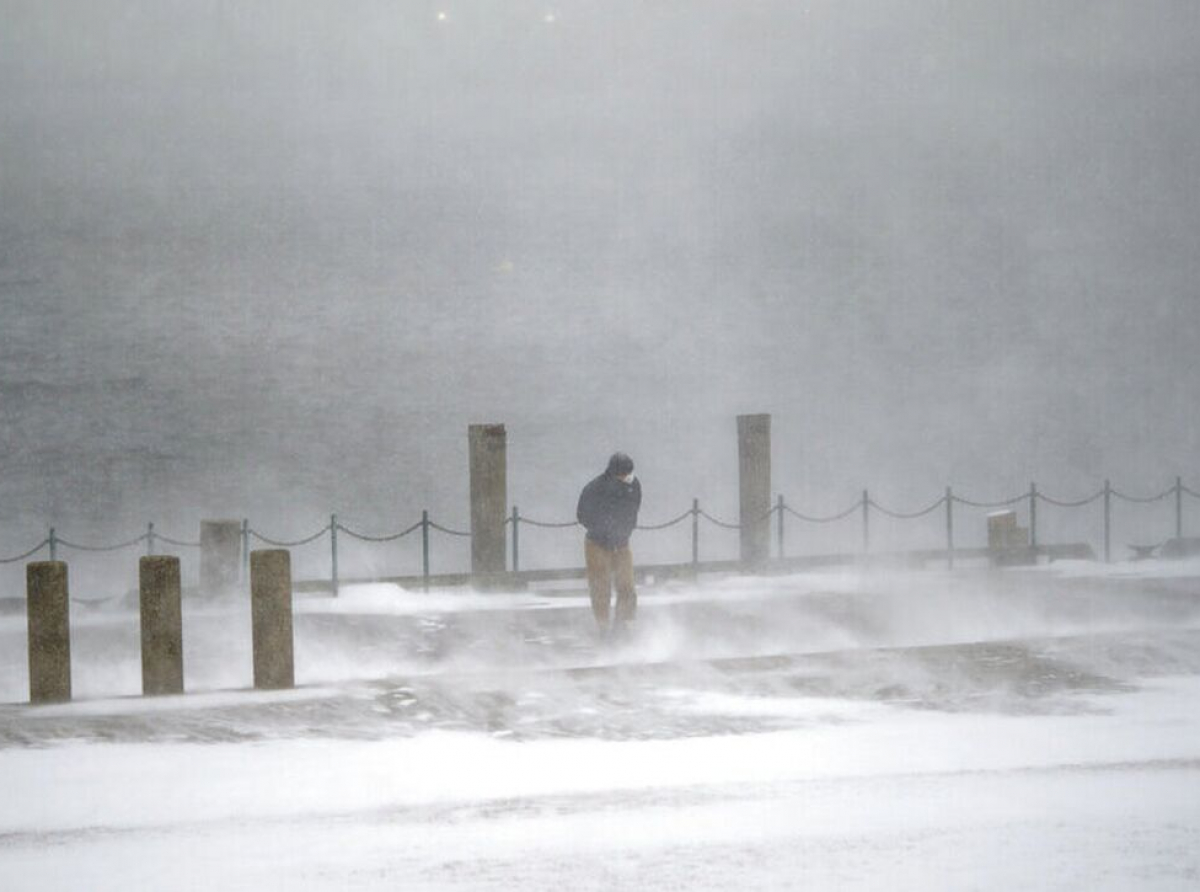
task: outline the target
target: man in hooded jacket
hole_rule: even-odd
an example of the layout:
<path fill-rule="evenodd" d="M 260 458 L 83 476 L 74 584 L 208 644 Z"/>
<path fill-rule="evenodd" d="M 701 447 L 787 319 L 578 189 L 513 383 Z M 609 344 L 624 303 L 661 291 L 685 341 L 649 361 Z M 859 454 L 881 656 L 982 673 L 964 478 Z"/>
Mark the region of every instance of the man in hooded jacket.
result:
<path fill-rule="evenodd" d="M 631 621 L 636 611 L 633 565 L 629 539 L 636 526 L 641 500 L 641 484 L 633 475 L 634 464 L 629 456 L 618 452 L 611 456 L 606 471 L 592 480 L 582 489 L 577 508 L 577 519 L 586 530 L 585 553 L 589 590 L 593 612 L 601 632 L 609 631 L 611 596 L 614 585 L 616 589 L 614 627 Z"/>

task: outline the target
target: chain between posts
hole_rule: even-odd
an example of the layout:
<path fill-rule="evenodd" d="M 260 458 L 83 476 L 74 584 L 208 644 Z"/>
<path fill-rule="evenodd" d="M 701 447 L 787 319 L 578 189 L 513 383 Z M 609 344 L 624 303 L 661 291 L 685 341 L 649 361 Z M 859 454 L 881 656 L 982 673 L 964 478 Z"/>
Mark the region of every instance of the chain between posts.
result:
<path fill-rule="evenodd" d="M 465 537 L 469 538 L 472 534 L 468 531 L 459 531 L 448 528 L 438 524 L 432 521 L 428 521 L 428 527 L 453 536 L 460 537 Z"/>
<path fill-rule="evenodd" d="M 144 533 L 134 539 L 110 546 L 101 546 L 87 545 L 71 542 L 67 540 L 59 538 L 56 540 L 58 545 L 64 547 L 86 552 L 99 553 L 111 552 L 128 548 L 146 541 L 148 534 Z"/>
<path fill-rule="evenodd" d="M 693 510 L 689 509 L 676 517 L 664 523 L 649 525 L 637 525 L 636 529 L 640 531 L 654 531 L 664 529 L 675 525 L 693 515 Z"/>
<path fill-rule="evenodd" d="M 1183 499 L 1185 495 L 1200 499 L 1200 494 L 1183 484 L 1182 476 L 1176 476 L 1174 484 L 1161 492 L 1147 497 L 1133 496 L 1114 489 L 1108 479 L 1098 492 L 1078 500 L 1062 500 L 1040 493 L 1035 482 L 1030 484 L 1029 492 L 1000 501 L 975 501 L 955 494 L 949 486 L 941 498 L 917 512 L 893 511 L 872 500 L 868 490 L 863 490 L 861 499 L 842 511 L 828 516 L 807 515 L 792 508 L 781 494 L 759 521 L 776 515 L 776 548 L 780 559 L 786 554 L 786 514 L 807 523 L 833 523 L 861 511 L 863 552 L 870 552 L 870 512 L 873 508 L 890 517 L 903 520 L 919 518 L 945 506 L 948 566 L 953 567 L 955 558 L 953 503 L 984 509 L 1007 507 L 1028 499 L 1030 514 L 1030 545 L 1038 546 L 1038 501 L 1070 510 L 1103 499 L 1105 562 L 1111 562 L 1112 500 L 1148 504 L 1174 496 L 1175 537 L 1183 536 Z M 420 529 L 422 536 L 422 575 L 427 589 L 430 577 L 430 529 L 468 539 L 472 533 L 448 528 L 430 520 L 428 510 L 423 510 L 421 520 L 394 534 L 377 536 L 357 532 L 339 523 L 336 514 L 331 516 L 329 524 L 310 536 L 290 541 L 270 538 L 251 528 L 247 519 L 241 525 L 243 570 L 248 564 L 251 538 L 275 547 L 292 548 L 307 545 L 329 532 L 331 539 L 331 572 L 335 594 L 339 584 L 337 532 L 341 531 L 358 540 L 375 543 L 395 541 Z M 145 542 L 147 555 L 154 555 L 162 544 L 197 549 L 201 543 L 177 539 L 160 533 L 152 521 L 141 536 L 112 545 L 102 546 L 74 542 L 60 538 L 52 526 L 46 538 L 21 554 L 0 559 L 2 565 L 26 560 L 48 546 L 50 560 L 58 560 L 58 546 L 93 553 L 115 552 Z M 656 531 L 674 526 L 692 518 L 692 564 L 699 565 L 699 521 L 701 517 L 723 529 L 740 530 L 744 524 L 726 522 L 701 509 L 696 497 L 690 509 L 663 523 L 638 525 L 638 531 Z M 505 522 L 513 527 L 512 558 L 514 571 L 520 568 L 519 528 L 522 522 L 536 527 L 561 529 L 580 526 L 578 521 L 547 522 L 521 516 L 515 505 Z"/>
<path fill-rule="evenodd" d="M 1067 508 L 1072 508 L 1081 507 L 1091 503 L 1105 496 L 1106 490 L 1102 489 L 1092 495 L 1082 499 L 1076 500 L 1058 500 L 1045 495 L 1039 492 L 1036 497 L 1044 502 L 1058 507 Z M 1116 495 L 1111 489 L 1107 492 Z"/>
<path fill-rule="evenodd" d="M 802 521 L 819 524 L 831 523 L 846 518 L 860 509 L 861 505 L 861 501 L 856 501 L 845 510 L 836 514 L 827 516 L 812 516 L 801 513 L 787 505 L 783 506 L 786 513 Z"/>
<path fill-rule="evenodd" d="M 733 530 L 741 530 L 742 524 L 727 523 L 716 518 L 701 509 L 700 515 L 715 525 L 722 528 Z"/>
<path fill-rule="evenodd" d="M 201 546 L 201 542 L 194 542 L 176 539 L 156 532 L 155 536 L 156 540 L 178 547 L 197 548 Z"/>
<path fill-rule="evenodd" d="M 921 518 L 931 513 L 943 505 L 947 497 L 942 497 L 927 507 L 918 511 L 908 513 L 893 511 L 884 507 L 871 499 L 870 505 L 886 516 L 896 519 L 900 519 L 904 520 Z"/>
<path fill-rule="evenodd" d="M 384 543 L 398 540 L 407 536 L 422 527 L 423 521 L 417 521 L 398 533 L 378 536 L 360 533 L 347 527 L 339 521 L 337 527 L 339 531 L 347 534 L 352 538 L 362 541 L 374 543 Z"/>
<path fill-rule="evenodd" d="M 956 502 L 971 507 L 982 509 L 993 509 L 1011 506 L 1028 498 L 1028 493 L 1023 493 L 1009 499 L 989 502 L 969 500 L 956 495 L 953 497 Z"/>
<path fill-rule="evenodd" d="M 330 532 L 330 526 L 325 526 L 312 535 L 298 540 L 291 541 L 283 540 L 276 540 L 265 536 L 251 528 L 248 534 L 262 543 L 278 548 L 290 548 L 303 546 L 317 540 Z"/>
<path fill-rule="evenodd" d="M 1147 504 L 1159 501 L 1176 492 L 1176 487 L 1173 486 L 1160 493 L 1149 497 L 1140 497 L 1130 496 L 1115 490 L 1112 491 L 1112 495 L 1116 498 L 1126 502 Z"/>
<path fill-rule="evenodd" d="M 5 564 L 16 563 L 27 559 L 35 554 L 50 543 L 49 537 L 38 543 L 37 545 L 25 552 L 14 557 L 0 559 L 0 564 Z"/>

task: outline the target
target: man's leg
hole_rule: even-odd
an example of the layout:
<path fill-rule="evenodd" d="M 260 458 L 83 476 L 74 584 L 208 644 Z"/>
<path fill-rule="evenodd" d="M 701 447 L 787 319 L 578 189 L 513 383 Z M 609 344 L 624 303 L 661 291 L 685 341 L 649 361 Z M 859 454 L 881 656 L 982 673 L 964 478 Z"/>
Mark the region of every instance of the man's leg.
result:
<path fill-rule="evenodd" d="M 593 613 L 599 627 L 603 632 L 608 629 L 610 612 L 612 561 L 609 552 L 589 539 L 585 539 L 585 558 L 589 591 Z"/>
<path fill-rule="evenodd" d="M 634 572 L 631 550 L 627 546 L 613 552 L 614 575 L 617 594 L 615 612 L 615 617 L 618 622 L 629 622 L 633 620 L 636 612 L 637 600 Z"/>

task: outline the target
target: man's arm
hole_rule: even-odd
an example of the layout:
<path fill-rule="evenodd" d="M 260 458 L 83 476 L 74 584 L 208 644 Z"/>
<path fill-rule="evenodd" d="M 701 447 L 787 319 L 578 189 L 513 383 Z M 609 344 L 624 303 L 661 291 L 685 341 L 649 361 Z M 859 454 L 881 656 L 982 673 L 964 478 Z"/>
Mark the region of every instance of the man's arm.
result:
<path fill-rule="evenodd" d="M 591 529 L 594 525 L 594 504 L 593 485 L 590 483 L 582 489 L 578 502 L 576 516 L 579 523 L 586 529 Z"/>

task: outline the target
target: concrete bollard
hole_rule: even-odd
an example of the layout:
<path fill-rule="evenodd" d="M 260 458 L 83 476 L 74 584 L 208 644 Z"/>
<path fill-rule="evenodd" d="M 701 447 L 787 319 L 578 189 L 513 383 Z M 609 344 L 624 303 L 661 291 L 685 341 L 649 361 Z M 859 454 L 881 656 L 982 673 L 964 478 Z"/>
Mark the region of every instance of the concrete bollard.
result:
<path fill-rule="evenodd" d="M 27 565 L 27 605 L 30 702 L 35 704 L 70 701 L 71 692 L 68 567 L 66 563 L 58 561 L 32 562 Z"/>
<path fill-rule="evenodd" d="M 236 593 L 239 584 L 242 541 L 241 522 L 236 520 L 206 520 L 201 522 L 200 539 L 201 546 L 200 565 L 200 593 L 207 597 L 216 597 Z"/>
<path fill-rule="evenodd" d="M 743 563 L 751 567 L 763 565 L 769 557 L 770 539 L 770 523 L 771 437 L 770 432 L 771 416 L 767 414 L 737 416 L 738 437 L 740 510 L 740 556 Z"/>
<path fill-rule="evenodd" d="M 173 556 L 145 556 L 139 560 L 142 685 L 144 695 L 179 694 L 183 692 L 183 665 L 180 560 Z"/>
<path fill-rule="evenodd" d="M 282 549 L 252 551 L 250 558 L 254 687 L 262 689 L 292 688 L 294 683 L 292 592 L 290 553 Z"/>
<path fill-rule="evenodd" d="M 506 568 L 506 538 L 505 525 L 507 510 L 506 471 L 506 430 L 503 424 L 478 424 L 469 426 L 471 553 L 472 574 L 479 576 L 504 572 Z"/>

